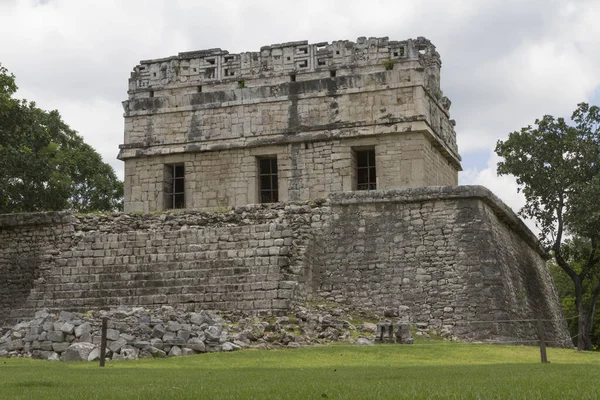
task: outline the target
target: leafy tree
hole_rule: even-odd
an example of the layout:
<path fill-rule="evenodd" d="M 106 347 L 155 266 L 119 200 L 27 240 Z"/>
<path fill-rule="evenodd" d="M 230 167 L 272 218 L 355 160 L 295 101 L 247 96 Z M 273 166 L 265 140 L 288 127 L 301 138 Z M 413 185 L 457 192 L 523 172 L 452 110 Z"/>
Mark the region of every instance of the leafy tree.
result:
<path fill-rule="evenodd" d="M 0 213 L 45 211 L 50 210 L 74 209 L 80 212 L 101 211 L 108 211 L 122 208 L 123 185 L 117 178 L 112 167 L 102 162 L 100 155 L 83 141 L 82 137 L 63 122 L 57 110 L 48 112 L 35 107 L 35 103 L 12 98 L 17 89 L 14 76 L 0 64 Z"/>
<path fill-rule="evenodd" d="M 576 305 L 574 285 L 571 279 L 557 264 L 555 260 L 549 260 L 549 268 L 553 276 L 554 280 L 563 309 L 567 318 L 569 330 L 572 336 L 577 337 L 578 331 L 578 322 L 577 318 L 578 313 Z M 582 267 L 589 255 L 591 248 L 589 240 L 583 239 L 576 236 L 565 241 L 564 250 L 563 252 L 577 273 L 581 273 Z M 583 292 L 583 303 L 589 307 L 593 303 L 593 290 L 598 284 L 599 274 L 596 273 L 591 275 L 590 279 L 584 281 Z M 590 337 L 590 341 L 594 349 L 598 349 L 600 345 L 600 314 L 596 312 L 594 317 L 590 324 L 591 328 Z"/>
<path fill-rule="evenodd" d="M 529 126 L 510 134 L 506 141 L 498 141 L 495 152 L 505 160 L 498 163 L 498 175 L 513 174 L 526 198 L 526 203 L 519 213 L 535 221 L 541 231 L 540 240 L 553 253 L 556 263 L 572 281 L 575 308 L 578 316 L 577 343 L 578 349 L 587 350 L 592 348 L 590 337 L 600 288 L 599 276 L 600 272 L 600 192 L 600 109 L 582 102 L 572 116 L 573 127 L 562 118 L 557 118 L 547 115 L 535 122 L 535 127 Z M 573 235 L 573 241 L 565 241 L 566 235 Z"/>

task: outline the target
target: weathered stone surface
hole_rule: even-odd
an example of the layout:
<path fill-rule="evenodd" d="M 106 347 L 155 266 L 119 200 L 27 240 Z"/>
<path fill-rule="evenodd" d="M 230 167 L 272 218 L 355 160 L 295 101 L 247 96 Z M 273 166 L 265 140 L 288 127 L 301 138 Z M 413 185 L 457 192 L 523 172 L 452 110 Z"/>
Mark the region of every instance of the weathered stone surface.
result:
<path fill-rule="evenodd" d="M 120 349 L 126 345 L 127 345 L 127 341 L 123 338 L 119 337 L 117 339 L 109 344 L 108 347 L 111 351 L 116 352 L 120 351 Z"/>
<path fill-rule="evenodd" d="M 188 208 L 239 206 L 259 202 L 257 158 L 266 154 L 277 157 L 278 168 L 285 175 L 278 187 L 279 199 L 283 201 L 315 200 L 332 192 L 356 190 L 356 181 L 352 177 L 354 148 L 358 146 L 372 147 L 377 155 L 377 185 L 379 189 L 435 185 L 455 185 L 460 164 L 453 125 L 449 116 L 449 101 L 440 90 L 440 57 L 431 41 L 421 38 L 403 41 L 390 41 L 386 38 L 372 38 L 315 45 L 304 42 L 289 43 L 250 54 L 230 54 L 219 49 L 192 53 L 183 53 L 170 59 L 142 61 L 130 79 L 129 99 L 123 103 L 125 111 L 125 139 L 119 157 L 125 161 L 125 210 L 129 212 L 161 210 L 166 207 L 166 196 L 157 195 L 164 182 L 164 163 L 185 163 L 186 183 L 193 194 L 184 200 Z M 284 248 L 276 245 L 266 247 L 264 251 L 271 256 L 281 255 Z"/>
<path fill-rule="evenodd" d="M 221 347 L 222 351 L 231 351 L 240 350 L 241 348 L 241 347 L 233 343 L 229 342 L 225 342 Z"/>
<path fill-rule="evenodd" d="M 87 361 L 95 361 L 100 359 L 101 349 L 98 347 L 94 347 L 88 356 Z"/>
<path fill-rule="evenodd" d="M 203 341 L 197 338 L 190 338 L 185 346 L 190 349 L 200 352 L 204 352 L 206 351 L 206 347 Z"/>
<path fill-rule="evenodd" d="M 407 344 L 413 344 L 413 336 L 412 336 L 409 323 L 399 321 L 396 325 L 396 329 L 395 333 L 396 339 L 396 343 Z"/>
<path fill-rule="evenodd" d="M 138 359 L 139 351 L 140 350 L 136 348 L 131 346 L 125 346 L 121 349 L 120 353 L 124 360 L 134 360 Z"/>
<path fill-rule="evenodd" d="M 181 348 L 177 346 L 172 346 L 168 354 L 170 356 L 181 356 L 182 354 Z"/>
<path fill-rule="evenodd" d="M 181 355 L 183 356 L 187 356 L 196 354 L 197 353 L 193 350 L 188 348 L 182 348 L 181 351 Z"/>
<path fill-rule="evenodd" d="M 61 328 L 61 331 L 66 334 L 72 334 L 74 331 L 75 327 L 72 323 L 66 322 L 65 322 Z"/>
<path fill-rule="evenodd" d="M 364 338 L 359 338 L 356 343 L 357 345 L 368 346 L 372 346 L 373 344 L 374 343 L 369 340 Z"/>
<path fill-rule="evenodd" d="M 148 351 L 152 356 L 152 357 L 159 358 L 166 357 L 166 353 L 164 351 L 152 346 L 150 346 L 144 349 L 144 350 Z"/>
<path fill-rule="evenodd" d="M 70 345 L 62 355 L 61 359 L 64 361 L 87 361 L 91 353 L 96 347 L 96 346 L 90 343 L 75 343 Z"/>
<path fill-rule="evenodd" d="M 49 333 L 48 331 L 47 338 L 48 340 L 54 342 L 64 342 L 65 340 L 65 336 L 63 332 L 59 331 L 50 331 Z"/>
<path fill-rule="evenodd" d="M 431 187 L 427 188 L 333 194 L 329 201 L 300 204 L 276 204 L 239 207 L 230 212 L 214 213 L 194 212 L 132 215 L 122 214 L 79 216 L 67 213 L 0 216 L 0 256 L 9 260 L 0 266 L 0 291 L 9 289 L 1 284 L 4 269 L 16 263 L 9 254 L 42 251 L 44 257 L 35 262 L 45 275 L 35 282 L 18 308 L 7 308 L 11 303 L 0 302 L 1 315 L 22 319 L 33 316 L 39 306 L 57 309 L 61 305 L 81 312 L 96 311 L 112 304 L 138 303 L 151 308 L 167 303 L 186 309 L 219 308 L 256 315 L 288 315 L 293 303 L 309 296 L 362 309 L 383 311 L 387 308 L 406 307 L 404 314 L 418 330 L 433 329 L 450 337 L 469 340 L 512 338 L 516 340 L 538 340 L 535 326 L 480 324 L 475 330 L 468 321 L 518 319 L 529 318 L 534 310 L 542 310 L 541 315 L 552 322 L 548 326 L 548 341 L 567 346 L 570 342 L 564 319 L 550 276 L 535 238 L 511 211 L 488 191 L 480 187 Z M 242 338 L 222 338 L 207 321 L 217 315 L 197 313 L 195 317 L 175 318 L 148 316 L 136 320 L 126 331 L 116 324 L 114 331 L 138 336 L 140 323 L 159 333 L 158 326 L 173 321 L 182 326 L 197 320 L 190 333 L 217 345 L 227 341 L 265 339 L 264 330 L 268 327 L 270 344 L 291 340 L 277 331 L 285 326 L 285 320 L 259 327 L 249 324 Z M 58 343 L 66 339 L 60 330 L 66 321 L 44 320 L 33 323 L 12 334 L 16 338 L 38 341 L 41 350 L 50 351 L 52 339 Z M 93 264 L 118 266 L 98 269 L 94 282 L 111 281 L 111 288 L 101 291 L 94 289 L 92 282 L 75 282 L 69 266 L 84 260 Z M 272 256 L 267 251 L 280 238 L 289 254 Z M 219 279 L 205 286 L 190 276 L 206 276 L 217 271 Z M 340 331 L 337 317 L 323 318 L 323 322 Z M 91 335 L 93 344 L 99 344 L 99 324 L 98 319 Z M 36 340 L 30 333 L 33 325 L 41 325 L 44 330 Z M 70 284 L 81 297 L 75 297 L 60 288 Z M 186 274 L 175 275 L 169 268 L 174 262 Z M 186 293 L 171 293 L 174 287 L 186 287 Z M 137 318 L 134 313 L 126 312 L 122 318 Z M 27 239 L 34 231 L 40 241 Z M 153 269 L 151 280 L 144 268 Z M 510 301 L 514 298 L 523 298 L 518 304 Z M 326 328 L 314 333 L 317 339 Z M 134 250 L 145 254 L 133 257 Z"/>
<path fill-rule="evenodd" d="M 60 353 L 64 352 L 68 349 L 69 345 L 69 343 L 62 342 L 58 343 L 59 342 L 55 342 L 53 343 L 52 344 L 52 350 L 53 350 L 58 353 Z"/>
<path fill-rule="evenodd" d="M 107 329 L 107 335 L 106 333 L 107 340 L 110 340 L 115 341 L 119 339 L 120 333 L 118 330 L 112 329 Z"/>
<path fill-rule="evenodd" d="M 90 334 L 91 332 L 91 326 L 89 323 L 85 322 L 75 328 L 75 335 L 78 339 L 79 338 L 86 334 Z"/>

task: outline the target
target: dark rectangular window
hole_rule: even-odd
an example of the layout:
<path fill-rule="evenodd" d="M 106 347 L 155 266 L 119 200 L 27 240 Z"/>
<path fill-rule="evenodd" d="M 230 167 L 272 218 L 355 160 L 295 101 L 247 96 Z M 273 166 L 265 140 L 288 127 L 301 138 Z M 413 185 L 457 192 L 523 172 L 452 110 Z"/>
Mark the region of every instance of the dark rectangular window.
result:
<path fill-rule="evenodd" d="M 185 208 L 185 170 L 183 164 L 169 164 L 165 166 L 165 209 L 181 209 Z"/>
<path fill-rule="evenodd" d="M 376 181 L 376 174 L 375 151 L 374 149 L 368 149 L 364 150 L 355 150 L 356 174 L 356 190 L 377 190 Z"/>
<path fill-rule="evenodd" d="M 259 177 L 260 203 L 269 203 L 278 202 L 278 184 L 277 161 L 277 157 L 258 157 L 259 169 Z"/>

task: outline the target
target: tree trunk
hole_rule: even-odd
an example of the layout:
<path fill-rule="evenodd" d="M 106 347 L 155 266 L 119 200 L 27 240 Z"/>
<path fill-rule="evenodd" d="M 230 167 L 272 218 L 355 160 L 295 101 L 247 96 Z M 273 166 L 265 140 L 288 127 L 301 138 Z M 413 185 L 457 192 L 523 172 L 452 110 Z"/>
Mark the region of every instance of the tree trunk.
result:
<path fill-rule="evenodd" d="M 583 286 L 578 278 L 574 281 L 576 304 L 576 308 L 578 312 L 578 325 L 577 348 L 579 350 L 592 350 L 591 335 L 591 321 L 588 321 L 589 317 L 583 302 Z"/>

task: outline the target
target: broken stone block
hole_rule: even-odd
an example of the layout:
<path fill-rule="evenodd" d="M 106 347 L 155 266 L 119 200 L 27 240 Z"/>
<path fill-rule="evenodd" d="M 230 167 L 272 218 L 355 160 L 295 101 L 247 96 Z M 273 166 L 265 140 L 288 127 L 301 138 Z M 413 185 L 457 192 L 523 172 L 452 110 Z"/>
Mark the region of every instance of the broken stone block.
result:
<path fill-rule="evenodd" d="M 74 331 L 75 327 L 72 323 L 68 322 L 66 322 L 62 325 L 61 330 L 62 332 L 66 334 L 72 334 Z"/>
<path fill-rule="evenodd" d="M 187 348 L 200 352 L 204 352 L 206 351 L 206 347 L 203 341 L 202 341 L 198 338 L 192 338 L 190 339 L 189 339 L 186 345 Z"/>
<path fill-rule="evenodd" d="M 40 343 L 40 348 L 45 351 L 51 351 L 52 349 L 52 342 L 50 341 L 44 341 Z"/>
<path fill-rule="evenodd" d="M 377 327 L 377 331 L 375 341 L 383 343 L 393 343 L 394 341 L 393 327 L 392 322 L 386 321 L 378 324 Z"/>
<path fill-rule="evenodd" d="M 64 342 L 65 339 L 64 334 L 62 331 L 49 331 L 47 335 L 47 339 L 52 342 Z"/>
<path fill-rule="evenodd" d="M 159 324 L 157 325 L 155 325 L 152 332 L 152 337 L 157 338 L 162 338 L 165 333 L 165 327 Z"/>
<path fill-rule="evenodd" d="M 100 359 L 100 355 L 101 349 L 97 347 L 94 347 L 94 348 L 90 353 L 88 356 L 87 361 L 95 361 Z"/>
<path fill-rule="evenodd" d="M 222 351 L 231 351 L 240 350 L 241 348 L 241 347 L 236 345 L 236 344 L 229 342 L 225 342 L 221 347 Z"/>
<path fill-rule="evenodd" d="M 172 346 L 168 354 L 170 356 L 181 356 L 182 352 L 180 347 L 176 346 Z"/>
<path fill-rule="evenodd" d="M 114 352 L 118 352 L 120 349 L 126 345 L 127 345 L 127 341 L 124 339 L 119 337 L 116 341 L 111 342 L 108 346 L 109 349 Z"/>
<path fill-rule="evenodd" d="M 118 330 L 112 329 L 107 329 L 107 336 L 106 334 L 107 340 L 109 340 L 116 341 L 119 337 L 120 336 L 120 332 Z"/>
<path fill-rule="evenodd" d="M 405 322 L 401 322 L 399 321 L 396 326 L 395 337 L 396 335 L 396 343 L 407 344 L 413 344 L 414 340 L 410 330 L 410 324 Z"/>
<path fill-rule="evenodd" d="M 62 361 L 88 361 L 88 358 L 91 352 L 97 347 L 90 343 L 74 343 L 69 346 L 66 350 L 62 356 Z"/>
<path fill-rule="evenodd" d="M 87 322 L 84 323 L 80 325 L 75 328 L 75 336 L 79 339 L 82 335 L 91 333 L 91 325 Z"/>
<path fill-rule="evenodd" d="M 180 355 L 184 356 L 188 356 L 191 355 L 196 354 L 194 350 L 187 348 L 182 348 L 181 350 L 182 354 Z"/>
<path fill-rule="evenodd" d="M 69 345 L 69 343 L 61 342 L 56 342 L 52 343 L 52 348 L 55 352 L 60 353 L 64 352 L 68 349 Z"/>
<path fill-rule="evenodd" d="M 59 321 L 71 321 L 73 318 L 73 314 L 72 312 L 62 311 L 59 314 Z"/>
<path fill-rule="evenodd" d="M 126 360 L 137 360 L 138 358 L 139 351 L 137 348 L 130 346 L 126 346 L 122 348 L 120 353 L 122 357 Z"/>

